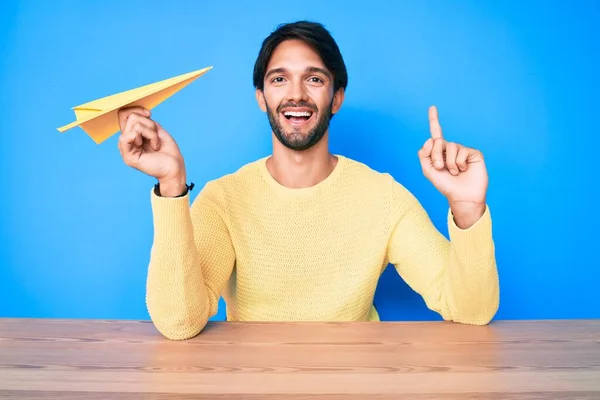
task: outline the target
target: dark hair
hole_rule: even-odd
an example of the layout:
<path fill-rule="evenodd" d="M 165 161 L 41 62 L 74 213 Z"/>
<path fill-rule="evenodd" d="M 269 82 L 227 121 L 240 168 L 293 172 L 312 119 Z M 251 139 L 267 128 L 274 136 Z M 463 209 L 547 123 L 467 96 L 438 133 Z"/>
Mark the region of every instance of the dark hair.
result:
<path fill-rule="evenodd" d="M 295 39 L 303 41 L 317 52 L 322 60 L 326 68 L 333 74 L 334 80 L 334 93 L 340 88 L 346 89 L 348 78 L 345 64 L 340 51 L 335 41 L 329 32 L 322 24 L 308 21 L 299 21 L 294 23 L 280 24 L 263 42 L 254 66 L 253 81 L 254 87 L 263 91 L 264 85 L 264 80 L 267 66 L 274 51 L 278 45 L 287 40 Z"/>

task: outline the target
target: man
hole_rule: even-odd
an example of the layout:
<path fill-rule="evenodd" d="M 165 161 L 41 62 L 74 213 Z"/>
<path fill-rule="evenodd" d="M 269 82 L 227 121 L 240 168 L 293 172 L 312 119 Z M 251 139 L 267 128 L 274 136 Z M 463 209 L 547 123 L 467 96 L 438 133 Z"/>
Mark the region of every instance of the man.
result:
<path fill-rule="evenodd" d="M 356 161 L 328 152 L 329 121 L 342 107 L 347 80 L 345 65 L 335 40 L 322 25 L 304 21 L 281 26 L 264 40 L 253 71 L 258 105 L 267 114 L 272 130 L 273 154 L 241 167 L 238 171 L 207 183 L 190 207 L 186 171 L 182 155 L 172 137 L 140 107 L 120 110 L 121 134 L 118 145 L 125 163 L 159 180 L 151 195 L 155 231 L 147 282 L 147 308 L 155 326 L 167 339 L 179 340 L 196 336 L 216 312 L 220 296 L 225 297 L 228 321 L 376 321 L 380 319 L 372 303 L 377 283 L 386 266 L 391 262 L 407 283 L 424 298 L 426 305 L 447 320 L 471 324 L 488 324 L 498 310 L 499 288 L 489 210 L 486 204 L 488 177 L 481 152 L 444 140 L 435 107 L 429 110 L 431 136 L 417 153 L 425 176 L 447 197 L 450 207 L 448 217 L 450 241 L 438 232 L 415 197 L 388 174 L 379 173 Z"/>

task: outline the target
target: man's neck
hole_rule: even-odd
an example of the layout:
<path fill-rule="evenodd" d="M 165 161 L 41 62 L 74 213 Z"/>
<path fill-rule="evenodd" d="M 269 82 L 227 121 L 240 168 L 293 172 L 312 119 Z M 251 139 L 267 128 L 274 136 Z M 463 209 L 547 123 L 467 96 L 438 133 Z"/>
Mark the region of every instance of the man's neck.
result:
<path fill-rule="evenodd" d="M 269 172 L 276 181 L 282 185 L 289 188 L 305 188 L 313 186 L 319 183 L 329 176 L 337 164 L 338 159 L 328 151 L 327 137 L 323 137 L 321 141 L 309 149 L 304 151 L 294 151 L 287 148 L 280 143 L 274 138 L 273 154 L 267 159 L 266 166 Z"/>

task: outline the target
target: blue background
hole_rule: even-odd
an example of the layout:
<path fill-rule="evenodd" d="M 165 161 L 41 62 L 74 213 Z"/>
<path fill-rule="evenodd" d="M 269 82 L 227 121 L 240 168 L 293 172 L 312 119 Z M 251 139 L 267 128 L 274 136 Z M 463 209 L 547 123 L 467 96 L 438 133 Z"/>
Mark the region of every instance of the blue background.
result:
<path fill-rule="evenodd" d="M 61 134 L 55 129 L 75 119 L 70 107 L 101 97 L 212 65 L 214 69 L 155 109 L 154 116 L 177 139 L 186 159 L 189 179 L 200 185 L 271 152 L 269 123 L 256 104 L 252 84 L 252 68 L 262 40 L 280 23 L 306 18 L 323 22 L 340 44 L 349 71 L 349 85 L 343 110 L 331 123 L 331 149 L 393 175 L 418 196 L 438 228 L 447 235 L 445 200 L 422 175 L 416 153 L 428 135 L 427 107 L 436 103 L 446 138 L 484 151 L 490 175 L 489 203 L 492 211 L 501 283 L 501 304 L 496 319 L 600 318 L 598 236 L 600 221 L 597 205 L 598 167 L 598 103 L 600 59 L 600 7 L 596 1 L 558 2 L 402 1 L 328 2 L 314 6 L 276 1 L 205 2 L 149 1 L 140 2 L 10 1 L 0 4 L 0 112 L 2 191 L 0 198 L 0 317 L 148 319 L 144 301 L 146 273 L 152 239 L 152 224 L 149 191 L 154 179 L 123 165 L 115 136 L 98 146 L 79 128 Z M 375 300 L 383 320 L 439 320 L 390 268 L 382 278 Z M 224 317 L 222 306 L 216 319 Z"/>

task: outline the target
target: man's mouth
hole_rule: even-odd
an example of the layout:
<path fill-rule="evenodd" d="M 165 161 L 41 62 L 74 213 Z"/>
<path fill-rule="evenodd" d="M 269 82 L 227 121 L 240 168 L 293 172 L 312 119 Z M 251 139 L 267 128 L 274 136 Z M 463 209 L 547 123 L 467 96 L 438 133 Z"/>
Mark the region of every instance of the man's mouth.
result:
<path fill-rule="evenodd" d="M 313 111 L 309 109 L 288 109 L 282 111 L 282 115 L 288 120 L 290 124 L 296 126 L 300 126 L 306 124 L 311 118 L 313 114 Z"/>

